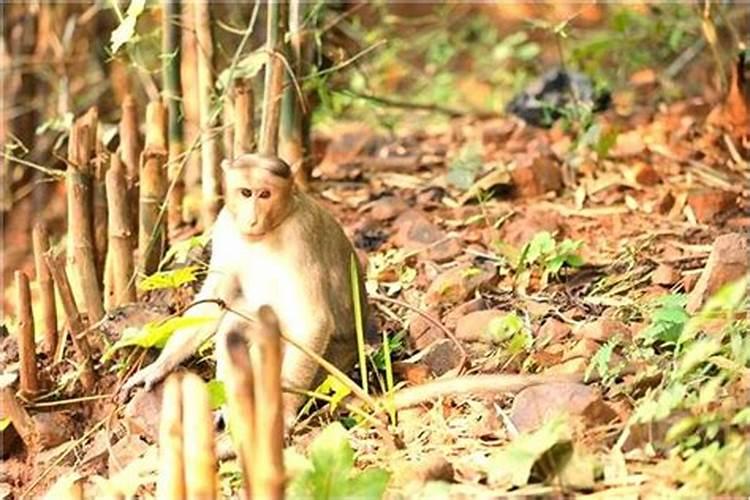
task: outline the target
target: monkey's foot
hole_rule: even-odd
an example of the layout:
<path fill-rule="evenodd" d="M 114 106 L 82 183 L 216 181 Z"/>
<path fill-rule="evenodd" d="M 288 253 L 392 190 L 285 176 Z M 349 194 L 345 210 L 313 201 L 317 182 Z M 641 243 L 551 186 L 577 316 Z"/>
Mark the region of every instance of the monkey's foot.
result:
<path fill-rule="evenodd" d="M 120 401 L 124 401 L 132 390 L 142 385 L 146 391 L 150 391 L 153 387 L 164 379 L 173 369 L 167 367 L 158 365 L 157 362 L 143 368 L 130 377 L 122 387 L 119 392 L 119 397 Z"/>

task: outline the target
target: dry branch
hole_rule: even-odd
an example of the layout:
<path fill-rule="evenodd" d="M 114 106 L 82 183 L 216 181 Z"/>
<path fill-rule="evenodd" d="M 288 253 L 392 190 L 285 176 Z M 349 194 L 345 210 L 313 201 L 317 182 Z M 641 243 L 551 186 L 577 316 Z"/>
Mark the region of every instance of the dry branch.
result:
<path fill-rule="evenodd" d="M 180 159 L 184 149 L 184 134 L 181 104 L 181 76 L 180 72 L 181 50 L 181 28 L 180 24 L 181 6 L 180 0 L 163 0 L 163 52 L 164 56 L 162 69 L 164 84 L 164 98 L 167 104 L 169 121 L 168 126 L 169 143 L 168 166 L 168 175 L 172 188 L 169 195 L 167 222 L 170 233 L 178 228 L 182 223 L 182 204 L 185 190 Z"/>
<path fill-rule="evenodd" d="M 128 188 L 128 197 L 132 212 L 131 216 L 133 220 L 138 220 L 138 206 L 136 202 L 138 195 L 137 187 L 139 174 L 139 166 L 141 151 L 141 141 L 138 129 L 138 114 L 136 104 L 134 98 L 130 95 L 126 95 L 122 103 L 122 115 L 119 127 L 120 139 L 120 154 L 125 167 L 125 176 Z"/>
<path fill-rule="evenodd" d="M 240 79 L 235 79 L 234 86 L 234 138 L 233 151 L 234 155 L 238 156 L 245 153 L 249 153 L 255 150 L 254 109 L 254 96 L 252 86 L 244 80 Z"/>
<path fill-rule="evenodd" d="M 70 284 L 66 273 L 58 258 L 48 252 L 45 256 L 48 267 L 55 283 L 66 315 L 73 342 L 78 356 L 78 360 L 81 366 L 81 381 L 84 389 L 88 391 L 92 389 L 94 384 L 94 373 L 91 366 L 90 351 L 88 341 L 84 335 L 85 331 L 84 324 L 75 302 Z"/>
<path fill-rule="evenodd" d="M 278 149 L 278 137 L 284 78 L 285 71 L 283 61 L 277 54 L 284 39 L 286 24 L 285 20 L 287 11 L 285 2 L 269 0 L 267 4 L 267 19 L 266 48 L 269 58 L 265 72 L 265 76 L 261 127 L 259 145 L 259 153 L 276 156 Z"/>
<path fill-rule="evenodd" d="M 281 381 L 281 335 L 276 315 L 270 307 L 262 306 L 258 313 L 262 330 L 262 340 L 258 342 L 260 350 L 260 367 L 255 373 L 256 419 L 256 428 L 263 431 L 257 434 L 255 456 L 264 458 L 255 462 L 252 489 L 253 498 L 283 499 L 284 474 L 283 461 L 283 415 Z"/>
<path fill-rule="evenodd" d="M 73 125 L 69 139 L 67 179 L 68 221 L 68 263 L 75 273 L 75 282 L 86 306 L 86 311 L 91 322 L 95 322 L 103 317 L 104 312 L 96 267 L 92 230 L 93 219 L 92 206 L 92 184 L 90 163 L 94 132 L 88 123 L 88 117 L 84 116 Z"/>
<path fill-rule="evenodd" d="M 245 337 L 239 332 L 229 332 L 224 346 L 219 346 L 220 349 L 226 349 L 227 366 L 226 385 L 227 405 L 234 446 L 243 471 L 244 486 L 247 493 L 252 491 L 251 485 L 259 483 L 255 477 L 257 469 L 255 457 L 259 456 L 256 451 L 255 407 L 253 377 L 248 347 Z"/>
<path fill-rule="evenodd" d="M 214 445 L 213 418 L 212 418 L 207 387 L 197 375 L 187 372 L 183 377 L 182 384 L 183 418 L 183 429 L 189 429 L 190 438 L 184 441 L 184 453 L 186 494 L 186 498 L 215 499 L 218 491 L 218 485 L 216 479 L 216 461 Z"/>
<path fill-rule="evenodd" d="M 163 500 L 171 499 L 178 500 L 185 498 L 185 484 L 183 450 L 183 438 L 181 380 L 180 375 L 176 373 L 169 376 L 164 384 L 159 431 L 159 475 L 157 483 L 156 498 Z"/>
<path fill-rule="evenodd" d="M 106 175 L 106 188 L 109 207 L 108 235 L 109 239 L 109 267 L 111 274 L 111 291 L 113 298 L 113 307 L 136 301 L 136 293 L 134 283 L 131 278 L 134 271 L 133 252 L 135 248 L 135 236 L 134 225 L 131 218 L 131 211 L 128 203 L 124 170 L 118 154 L 112 154 L 111 159 L 112 165 Z"/>
<path fill-rule="evenodd" d="M 147 107 L 146 119 L 147 123 L 146 143 L 141 159 L 139 209 L 139 233 L 138 237 L 139 265 L 140 271 L 145 274 L 151 274 L 157 270 L 166 243 L 165 239 L 164 222 L 160 216 L 160 208 L 165 199 L 168 186 L 165 165 L 167 156 L 165 130 L 166 113 L 163 104 L 158 101 L 152 101 Z"/>
<path fill-rule="evenodd" d="M 16 313 L 18 324 L 18 333 L 17 337 L 20 367 L 20 392 L 25 396 L 33 397 L 39 390 L 36 361 L 36 348 L 34 336 L 34 324 L 31 305 L 31 297 L 29 281 L 25 273 L 21 271 L 15 271 L 15 279 L 17 295 L 16 301 Z"/>
<path fill-rule="evenodd" d="M 197 56 L 197 47 L 194 18 L 194 7 L 193 2 L 182 2 L 182 9 L 181 77 L 184 113 L 185 137 L 185 144 L 194 144 L 200 133 L 199 123 L 200 119 L 200 111 L 198 87 Z M 200 193 L 201 163 L 200 150 L 193 148 L 187 148 L 188 157 L 184 172 L 184 178 L 186 193 Z M 196 204 L 192 203 L 184 207 L 183 216 L 188 220 L 193 221 L 198 214 Z"/>
<path fill-rule="evenodd" d="M 227 92 L 223 97 L 222 116 L 224 158 L 230 159 L 236 157 L 233 150 L 236 121 L 234 107 L 234 103 L 232 97 L 231 92 Z"/>
<path fill-rule="evenodd" d="M 107 247 L 107 206 L 105 186 L 105 175 L 108 168 L 107 155 L 102 142 L 102 129 L 98 119 L 98 113 L 95 108 L 91 108 L 88 114 L 89 123 L 94 141 L 92 149 L 94 153 L 92 160 L 92 205 L 93 209 L 92 230 L 97 277 L 101 283 L 104 276 Z"/>
<path fill-rule="evenodd" d="M 9 418 L 14 427 L 27 447 L 33 446 L 36 435 L 36 431 L 35 424 L 32 418 L 20 403 L 16 397 L 13 385 L 16 379 L 15 374 L 3 374 L 0 378 L 0 419 Z"/>
<path fill-rule="evenodd" d="M 42 221 L 35 225 L 32 235 L 36 277 L 39 293 L 41 317 L 40 327 L 44 341 L 44 350 L 51 359 L 56 350 L 58 341 L 57 320 L 57 314 L 54 290 L 54 286 L 44 255 L 49 249 L 49 238 L 47 228 Z"/>
<path fill-rule="evenodd" d="M 202 182 L 202 222 L 204 229 L 210 227 L 219 211 L 220 205 L 221 186 L 219 176 L 219 164 L 217 139 L 212 129 L 214 125 L 212 118 L 211 101 L 214 80 L 212 72 L 213 44 L 211 35 L 209 6 L 208 2 L 197 1 L 195 5 L 195 22 L 196 28 L 199 96 L 200 110 Z"/>

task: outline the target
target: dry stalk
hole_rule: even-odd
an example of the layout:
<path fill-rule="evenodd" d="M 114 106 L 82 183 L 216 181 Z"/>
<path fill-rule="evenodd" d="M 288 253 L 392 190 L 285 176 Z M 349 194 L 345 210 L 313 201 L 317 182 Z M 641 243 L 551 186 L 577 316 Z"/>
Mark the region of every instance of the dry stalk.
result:
<path fill-rule="evenodd" d="M 143 274 L 151 274 L 157 270 L 166 243 L 165 239 L 164 222 L 160 215 L 160 208 L 165 199 L 168 186 L 165 165 L 167 157 L 165 130 L 166 111 L 161 101 L 152 101 L 147 107 L 146 119 L 147 123 L 146 143 L 141 159 L 139 209 L 139 231 L 138 235 L 139 269 Z"/>
<path fill-rule="evenodd" d="M 128 199 L 132 212 L 131 216 L 133 220 L 138 220 L 138 206 L 136 202 L 138 198 L 138 185 L 140 157 L 142 146 L 138 126 L 138 112 L 134 98 L 130 95 L 126 95 L 121 105 L 122 111 L 121 121 L 119 125 L 120 141 L 120 155 L 125 166 L 125 176 L 127 184 Z"/>
<path fill-rule="evenodd" d="M 185 498 L 185 472 L 183 452 L 183 436 L 181 378 L 180 373 L 174 373 L 168 377 L 164 384 L 159 431 L 159 473 L 156 490 L 156 498 L 163 500 L 171 499 L 178 500 Z"/>
<path fill-rule="evenodd" d="M 222 116 L 223 140 L 224 158 L 233 159 L 235 155 L 233 150 L 236 121 L 232 92 L 227 92 L 223 97 Z"/>
<path fill-rule="evenodd" d="M 89 344 L 85 336 L 85 329 L 83 321 L 76 305 L 71 287 L 66 273 L 57 256 L 47 253 L 45 257 L 48 267 L 55 283 L 66 315 L 73 342 L 78 356 L 78 360 L 81 366 L 81 380 L 83 387 L 86 391 L 90 391 L 94 385 L 94 373 L 91 364 Z"/>
<path fill-rule="evenodd" d="M 164 98 L 167 104 L 169 120 L 168 125 L 169 142 L 168 167 L 169 181 L 173 185 L 169 195 L 168 205 L 167 224 L 170 234 L 182 224 L 182 206 L 185 190 L 180 158 L 184 150 L 184 134 L 181 104 L 181 75 L 180 71 L 181 51 L 181 0 L 163 0 L 163 53 L 168 56 L 163 59 Z"/>
<path fill-rule="evenodd" d="M 254 151 L 256 146 L 255 141 L 254 118 L 254 96 L 252 86 L 244 80 L 240 79 L 235 79 L 234 84 L 234 136 L 233 153 L 237 156 Z"/>
<path fill-rule="evenodd" d="M 118 154 L 112 154 L 111 159 L 112 165 L 106 175 L 106 188 L 109 207 L 108 235 L 109 239 L 109 267 L 111 274 L 111 290 L 114 306 L 136 301 L 136 292 L 133 280 L 131 280 L 134 270 L 133 252 L 135 248 L 135 232 L 131 217 L 131 212 L 127 197 L 125 173 Z"/>
<path fill-rule="evenodd" d="M 185 144 L 194 144 L 200 133 L 200 111 L 198 87 L 197 56 L 197 47 L 194 18 L 194 6 L 192 2 L 182 2 L 182 32 L 181 55 L 181 79 L 183 100 L 185 133 Z M 187 148 L 188 156 L 184 173 L 185 188 L 187 193 L 200 193 L 201 165 L 201 159 L 199 151 L 193 148 Z M 198 217 L 196 203 L 184 207 L 183 217 L 191 221 Z"/>
<path fill-rule="evenodd" d="M 9 418 L 14 427 L 27 447 L 33 447 L 37 433 L 34 421 L 17 399 L 13 385 L 16 379 L 15 374 L 3 374 L 0 378 L 0 419 Z"/>
<path fill-rule="evenodd" d="M 98 114 L 89 112 L 89 117 L 92 131 L 95 131 L 95 142 L 94 149 L 95 153 L 92 161 L 93 169 L 92 175 L 93 237 L 97 275 L 101 284 L 104 275 L 107 250 L 107 205 L 105 183 L 105 177 L 109 164 L 101 139 L 102 132 L 101 125 L 98 121 Z"/>
<path fill-rule="evenodd" d="M 195 2 L 195 19 L 197 46 L 199 99 L 200 109 L 202 184 L 202 224 L 205 229 L 211 226 L 220 208 L 221 185 L 219 175 L 219 163 L 217 139 L 212 129 L 214 124 L 211 107 L 211 99 L 214 81 L 212 72 L 213 44 L 211 35 L 209 6 L 208 2 Z"/>
<path fill-rule="evenodd" d="M 190 498 L 211 500 L 217 497 L 218 485 L 216 479 L 216 459 L 214 445 L 213 421 L 209 404 L 209 394 L 206 386 L 197 374 L 187 373 L 183 377 L 181 386 L 183 407 L 182 418 L 183 429 L 188 429 L 191 438 L 183 441 L 184 451 L 186 498 Z"/>
<path fill-rule="evenodd" d="M 231 434 L 236 452 L 243 471 L 244 488 L 248 493 L 253 491 L 251 485 L 258 484 L 256 463 L 258 455 L 256 449 L 257 434 L 255 425 L 256 411 L 252 370 L 247 342 L 241 332 L 232 331 L 227 334 L 225 345 L 218 347 L 225 350 L 224 356 L 227 360 L 226 384 L 227 404 Z"/>
<path fill-rule="evenodd" d="M 18 323 L 18 333 L 17 337 L 20 367 L 20 389 L 24 397 L 33 397 L 39 390 L 36 361 L 36 348 L 34 336 L 34 324 L 31 305 L 31 297 L 29 281 L 25 273 L 21 271 L 15 271 L 15 279 L 17 295 L 16 302 L 16 315 Z"/>
<path fill-rule="evenodd" d="M 40 222 L 35 225 L 32 235 L 36 277 L 39 293 L 41 317 L 40 327 L 44 341 L 44 350 L 51 359 L 56 350 L 58 341 L 57 320 L 57 314 L 54 290 L 54 286 L 44 255 L 49 249 L 49 237 L 46 224 Z"/>
<path fill-rule="evenodd" d="M 88 117 L 84 116 L 74 124 L 69 139 L 69 163 L 67 172 L 68 228 L 68 261 L 76 276 L 75 282 L 79 288 L 89 319 L 92 323 L 101 319 L 104 314 L 96 267 L 92 230 L 93 221 L 90 160 L 93 142 L 93 131 L 88 123 Z"/>
<path fill-rule="evenodd" d="M 259 153 L 275 156 L 278 150 L 278 137 L 282 99 L 283 95 L 284 69 L 284 65 L 282 59 L 273 55 L 269 55 L 270 59 L 268 68 L 269 76 L 266 80 L 263 99 L 263 111 L 259 145 Z"/>

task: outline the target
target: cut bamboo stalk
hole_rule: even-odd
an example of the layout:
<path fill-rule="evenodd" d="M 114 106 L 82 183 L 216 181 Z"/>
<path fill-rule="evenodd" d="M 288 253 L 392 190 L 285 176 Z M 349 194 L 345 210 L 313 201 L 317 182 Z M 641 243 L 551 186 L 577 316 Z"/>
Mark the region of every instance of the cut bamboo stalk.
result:
<path fill-rule="evenodd" d="M 280 40 L 284 40 L 286 6 L 284 1 L 268 0 L 267 5 L 267 20 L 266 47 L 269 59 L 265 73 L 261 131 L 260 130 L 259 152 L 267 155 L 276 156 L 278 149 L 278 136 L 281 106 L 281 100 L 283 95 L 284 71 L 283 60 L 275 54 L 280 48 Z"/>
<path fill-rule="evenodd" d="M 198 86 L 197 57 L 197 45 L 195 33 L 194 10 L 193 2 L 182 2 L 182 38 L 181 77 L 185 126 L 185 144 L 195 144 L 196 140 L 200 133 L 200 112 Z M 189 156 L 185 169 L 184 175 L 186 194 L 193 200 L 200 191 L 201 167 L 201 158 L 198 148 L 186 151 Z M 199 216 L 198 203 L 183 203 L 183 216 L 186 221 L 194 222 Z"/>
<path fill-rule="evenodd" d="M 219 488 L 216 479 L 216 461 L 214 443 L 213 421 L 210 408 L 208 391 L 206 386 L 197 374 L 185 373 L 182 382 L 183 419 L 182 426 L 190 431 L 190 439 L 183 440 L 184 452 L 186 497 L 192 499 L 215 499 Z"/>
<path fill-rule="evenodd" d="M 20 403 L 17 398 L 13 386 L 16 380 L 16 374 L 4 374 L 0 376 L 0 419 L 9 418 L 15 429 L 24 443 L 28 447 L 32 447 L 35 443 L 37 433 L 35 423 L 24 407 Z"/>
<path fill-rule="evenodd" d="M 254 96 L 252 87 L 249 82 L 242 79 L 235 79 L 234 86 L 234 136 L 233 153 L 237 156 L 255 151 L 256 146 L 255 141 L 254 118 Z"/>
<path fill-rule="evenodd" d="M 165 167 L 167 156 L 165 130 L 166 113 L 163 104 L 158 101 L 152 101 L 147 107 L 146 119 L 147 123 L 146 144 L 141 158 L 139 213 L 139 233 L 138 240 L 139 262 L 139 271 L 147 275 L 151 274 L 157 270 L 166 242 L 163 219 L 160 215 L 161 206 L 165 199 L 167 188 L 167 177 Z"/>
<path fill-rule="evenodd" d="M 243 471 L 243 478 L 245 491 L 252 492 L 251 485 L 256 484 L 257 480 L 254 475 L 257 470 L 256 465 L 257 460 L 256 447 L 255 408 L 253 378 L 252 369 L 247 342 L 241 332 L 230 331 L 227 335 L 225 345 L 218 348 L 226 350 L 227 368 L 226 383 L 227 406 L 232 440 Z"/>
<path fill-rule="evenodd" d="M 181 90 L 181 76 L 180 72 L 181 50 L 181 28 L 180 24 L 181 8 L 181 0 L 163 0 L 163 51 L 164 56 L 162 69 L 164 84 L 164 98 L 167 104 L 168 112 L 168 134 L 169 140 L 168 163 L 168 176 L 171 187 L 169 194 L 167 220 L 168 233 L 173 233 L 182 223 L 182 205 L 185 192 L 185 187 L 182 172 L 181 156 L 184 150 L 184 135 Z"/>
<path fill-rule="evenodd" d="M 84 116 L 76 122 L 71 130 L 69 149 L 69 163 L 67 171 L 68 229 L 68 262 L 75 274 L 74 281 L 78 287 L 90 322 L 94 323 L 102 318 L 104 314 L 102 299 L 96 268 L 95 253 L 92 232 L 93 217 L 92 186 L 90 161 L 93 141 L 92 136 L 93 132 L 86 122 L 88 117 Z"/>
<path fill-rule="evenodd" d="M 195 20 L 196 28 L 199 96 L 201 140 L 202 220 L 203 229 L 206 229 L 212 225 L 220 208 L 221 187 L 219 174 L 218 142 L 213 129 L 215 123 L 212 119 L 211 100 L 213 85 L 212 63 L 213 55 L 213 44 L 211 35 L 209 6 L 208 2 L 195 1 Z"/>
<path fill-rule="evenodd" d="M 104 277 L 108 238 L 107 225 L 108 220 L 105 181 L 105 177 L 109 162 L 101 140 L 101 125 L 96 122 L 96 139 L 95 154 L 93 162 L 92 192 L 93 194 L 93 240 L 95 252 L 97 275 L 101 283 Z"/>
<path fill-rule="evenodd" d="M 136 102 L 132 95 L 128 94 L 124 98 L 121 106 L 122 114 L 119 126 L 120 140 L 119 152 L 125 167 L 125 176 L 127 184 L 128 202 L 131 209 L 131 220 L 138 221 L 138 185 L 142 144 L 138 126 L 138 112 Z"/>
<path fill-rule="evenodd" d="M 40 222 L 35 225 L 32 235 L 36 277 L 39 293 L 41 317 L 40 328 L 44 342 L 44 351 L 51 360 L 56 350 L 58 341 L 57 320 L 57 315 L 54 286 L 44 255 L 49 249 L 49 237 L 46 224 Z"/>
<path fill-rule="evenodd" d="M 224 158 L 230 159 L 234 159 L 234 138 L 236 125 L 236 121 L 233 98 L 230 91 L 223 96 L 222 119 L 223 140 Z"/>
<path fill-rule="evenodd" d="M 109 209 L 108 233 L 109 239 L 109 268 L 111 272 L 111 286 L 113 301 L 113 307 L 136 301 L 136 293 L 134 280 L 132 279 L 134 272 L 133 251 L 135 247 L 135 233 L 125 189 L 126 183 L 122 162 L 117 154 L 112 154 L 111 159 L 112 165 L 106 175 L 106 186 Z"/>
<path fill-rule="evenodd" d="M 94 387 L 94 374 L 91 364 L 90 348 L 87 340 L 85 336 L 85 329 L 83 321 L 75 302 L 71 286 L 64 268 L 61 264 L 58 257 L 48 252 L 45 256 L 46 261 L 51 274 L 56 285 L 67 320 L 73 342 L 81 368 L 81 380 L 83 388 L 88 392 Z"/>
<path fill-rule="evenodd" d="M 264 458 L 254 462 L 255 473 L 253 477 L 252 494 L 253 498 L 278 499 L 283 498 L 284 473 L 283 462 L 283 417 L 281 375 L 281 337 L 277 318 L 273 310 L 268 306 L 262 306 L 258 313 L 262 330 L 262 340 L 258 342 L 260 351 L 260 368 L 254 373 L 255 387 L 256 428 L 263 431 L 257 434 L 256 439 L 255 456 Z"/>
<path fill-rule="evenodd" d="M 181 378 L 177 372 L 168 377 L 164 384 L 159 431 L 159 474 L 156 489 L 156 498 L 163 500 L 182 500 L 185 496 L 185 477 L 184 473 L 182 409 Z"/>
<path fill-rule="evenodd" d="M 18 324 L 18 333 L 17 337 L 20 367 L 20 389 L 23 396 L 33 398 L 39 389 L 36 361 L 36 348 L 34 336 L 34 323 L 32 314 L 30 286 L 28 278 L 23 271 L 15 271 L 15 279 L 17 295 L 16 302 L 16 313 Z"/>

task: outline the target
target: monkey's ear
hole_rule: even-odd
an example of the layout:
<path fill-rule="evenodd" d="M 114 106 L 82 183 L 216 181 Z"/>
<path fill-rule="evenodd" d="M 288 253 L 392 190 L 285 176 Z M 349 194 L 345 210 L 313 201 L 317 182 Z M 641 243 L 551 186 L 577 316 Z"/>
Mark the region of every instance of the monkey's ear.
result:
<path fill-rule="evenodd" d="M 232 162 L 228 159 L 223 159 L 225 160 L 222 160 L 220 166 L 221 164 L 222 171 L 226 171 L 231 168 L 232 164 Z"/>

